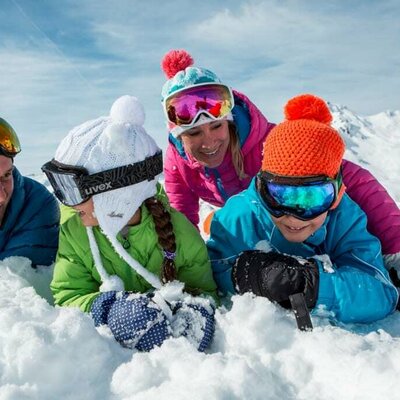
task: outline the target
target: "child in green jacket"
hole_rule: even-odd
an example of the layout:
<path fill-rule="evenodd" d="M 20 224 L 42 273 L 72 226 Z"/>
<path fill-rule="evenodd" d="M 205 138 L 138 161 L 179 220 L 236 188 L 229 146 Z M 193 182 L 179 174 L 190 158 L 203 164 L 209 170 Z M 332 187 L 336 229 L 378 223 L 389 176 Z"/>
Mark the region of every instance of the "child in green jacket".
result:
<path fill-rule="evenodd" d="M 211 340 L 214 328 L 214 310 L 212 297 L 216 298 L 216 285 L 213 278 L 205 244 L 197 231 L 183 215 L 171 208 L 157 180 L 162 171 L 162 157 L 161 150 L 143 128 L 144 112 L 142 105 L 133 96 L 123 96 L 114 103 L 108 116 L 87 122 L 73 129 L 60 143 L 54 159 L 42 167 L 54 189 L 54 193 L 63 204 L 74 208 L 76 213 L 65 220 L 61 228 L 59 246 L 53 279 L 51 285 L 56 304 L 63 306 L 76 306 L 91 314 L 97 326 L 107 325 L 115 337 L 122 345 L 140 350 L 150 350 L 171 336 L 184 336 L 200 350 L 204 350 Z M 178 281 L 185 285 L 184 293 Z M 191 296 L 203 293 L 199 298 Z"/>

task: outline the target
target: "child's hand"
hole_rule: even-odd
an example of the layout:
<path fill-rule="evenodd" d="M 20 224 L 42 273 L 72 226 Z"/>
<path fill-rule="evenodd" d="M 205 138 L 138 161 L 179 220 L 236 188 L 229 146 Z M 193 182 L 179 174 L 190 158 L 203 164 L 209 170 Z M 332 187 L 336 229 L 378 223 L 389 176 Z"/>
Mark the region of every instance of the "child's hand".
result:
<path fill-rule="evenodd" d="M 174 315 L 174 319 L 172 322 L 173 335 L 177 337 L 184 336 L 200 351 L 204 351 L 209 345 L 213 337 L 215 326 L 214 314 L 215 310 L 211 303 L 208 307 L 204 307 L 201 303 L 197 304 L 195 302 L 191 303 L 179 301 L 175 306 L 173 310 Z"/>
<path fill-rule="evenodd" d="M 315 306 L 318 294 L 319 276 L 318 266 L 315 260 L 311 259 L 305 260 L 303 263 L 293 257 L 274 252 L 265 253 L 257 250 L 241 252 L 234 266 L 232 272 L 233 283 L 239 293 L 251 292 L 260 296 L 266 297 L 270 300 L 278 303 L 285 308 L 291 308 L 289 296 L 298 293 L 304 293 L 307 306 L 310 310 Z"/>
<path fill-rule="evenodd" d="M 149 351 L 156 346 L 160 346 L 167 338 L 171 336 L 171 329 L 166 316 L 159 306 L 151 300 L 151 295 L 145 294 L 136 294 L 129 292 L 116 292 L 114 291 L 101 293 L 92 304 L 91 311 L 96 326 L 107 325 L 110 329 L 115 338 L 122 346 L 143 351 Z"/>

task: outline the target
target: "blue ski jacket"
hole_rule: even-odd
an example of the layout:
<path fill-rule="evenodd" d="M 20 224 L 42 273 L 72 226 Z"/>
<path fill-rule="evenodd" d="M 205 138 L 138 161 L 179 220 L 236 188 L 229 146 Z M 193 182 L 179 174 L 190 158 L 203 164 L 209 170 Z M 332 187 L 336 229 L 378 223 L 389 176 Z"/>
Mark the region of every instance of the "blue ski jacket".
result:
<path fill-rule="evenodd" d="M 11 256 L 22 256 L 31 260 L 33 266 L 40 265 L 49 265 L 54 262 L 58 246 L 59 220 L 60 216 L 58 204 L 55 198 L 42 184 L 29 178 L 22 176 L 15 167 L 13 171 L 14 186 L 13 193 L 8 205 L 4 218 L 0 227 L 0 261 Z"/>
<path fill-rule="evenodd" d="M 342 322 L 358 322 L 365 323 L 379 320 L 394 311 L 398 300 L 398 292 L 391 282 L 384 266 L 379 240 L 366 230 L 367 219 L 363 211 L 345 194 L 339 205 L 336 209 L 329 211 L 324 224 L 303 243 L 295 243 L 287 241 L 273 222 L 256 188 L 254 177 L 248 189 L 237 195 L 230 198 L 224 207 L 216 212 L 212 220 L 210 238 L 207 243 L 215 280 L 220 291 L 226 294 L 234 294 L 234 290 L 231 275 L 232 267 L 238 255 L 245 250 L 250 250 L 263 247 L 262 241 L 266 241 L 274 250 L 291 255 L 307 258 L 319 255 L 328 255 L 332 264 L 332 268 L 326 268 L 321 261 L 317 261 L 319 268 L 319 289 L 317 303 L 313 311 L 314 314 L 329 315 Z"/>

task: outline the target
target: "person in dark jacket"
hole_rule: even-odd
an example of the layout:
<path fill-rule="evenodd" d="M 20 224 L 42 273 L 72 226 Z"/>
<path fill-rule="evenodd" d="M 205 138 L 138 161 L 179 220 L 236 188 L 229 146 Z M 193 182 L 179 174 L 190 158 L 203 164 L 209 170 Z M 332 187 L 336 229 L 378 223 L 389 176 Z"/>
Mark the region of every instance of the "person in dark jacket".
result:
<path fill-rule="evenodd" d="M 55 198 L 42 184 L 29 178 L 22 176 L 14 164 L 14 158 L 21 150 L 19 140 L 14 130 L 8 122 L 0 117 L 0 260 L 13 256 L 21 256 L 30 259 L 33 267 L 37 265 L 49 265 L 54 262 L 58 245 L 59 219 L 59 207 Z"/>

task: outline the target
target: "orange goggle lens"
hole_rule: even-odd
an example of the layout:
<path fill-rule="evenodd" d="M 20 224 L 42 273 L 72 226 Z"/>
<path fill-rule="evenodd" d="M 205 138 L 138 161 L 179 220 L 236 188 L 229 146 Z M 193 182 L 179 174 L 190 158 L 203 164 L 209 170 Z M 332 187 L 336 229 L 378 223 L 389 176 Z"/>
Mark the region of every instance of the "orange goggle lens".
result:
<path fill-rule="evenodd" d="M 0 146 L 2 151 L 8 156 L 12 157 L 21 151 L 21 148 L 19 140 L 14 130 L 4 119 L 0 118 Z"/>

